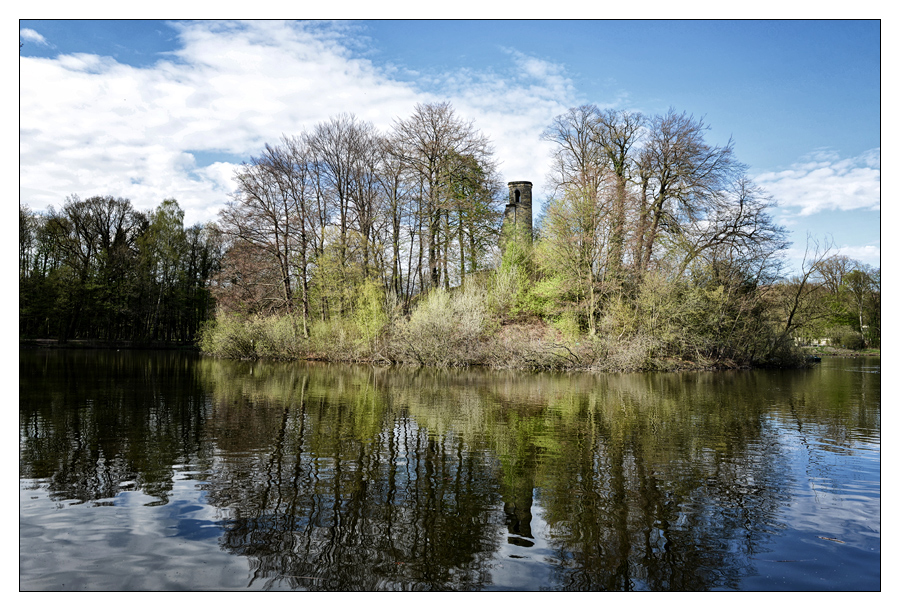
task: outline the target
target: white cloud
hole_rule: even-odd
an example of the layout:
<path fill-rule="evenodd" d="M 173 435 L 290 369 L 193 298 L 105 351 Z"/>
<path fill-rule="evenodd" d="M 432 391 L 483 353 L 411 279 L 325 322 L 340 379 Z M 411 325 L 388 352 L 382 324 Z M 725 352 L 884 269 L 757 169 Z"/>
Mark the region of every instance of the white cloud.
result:
<path fill-rule="evenodd" d="M 756 177 L 757 183 L 768 191 L 778 202 L 783 211 L 801 216 L 836 210 L 880 210 L 880 147 L 866 152 L 856 157 L 842 158 L 833 151 L 824 150 L 814 152 L 784 171 L 764 173 Z"/>
<path fill-rule="evenodd" d="M 837 254 L 842 255 L 861 262 L 876 268 L 881 268 L 880 260 L 881 256 L 880 245 L 871 245 L 859 246 L 842 246 L 837 249 Z"/>
<path fill-rule="evenodd" d="M 840 246 L 833 246 L 828 250 L 828 255 L 843 255 L 877 269 L 881 267 L 881 251 L 880 244 L 874 243 L 859 245 L 849 245 L 844 243 Z M 806 243 L 801 240 L 796 240 L 793 245 L 784 251 L 784 259 L 789 269 L 787 276 L 798 275 L 804 266 L 804 258 L 814 258 L 814 251 L 812 247 L 808 253 L 806 249 Z M 825 242 L 827 238 L 823 237 L 820 242 Z M 808 259 L 806 265 L 807 269 L 809 265 Z"/>
<path fill-rule="evenodd" d="M 46 40 L 41 34 L 34 30 L 29 28 L 21 28 L 20 31 L 20 39 L 29 42 L 35 43 L 44 46 L 49 46 L 49 44 Z"/>
<path fill-rule="evenodd" d="M 445 98 L 450 99 L 461 116 L 474 119 L 477 127 L 488 135 L 494 143 L 501 174 L 506 181 L 527 180 L 533 182 L 535 203 L 539 204 L 542 198 L 550 194 L 545 181 L 550 169 L 552 145 L 541 140 L 540 134 L 550 125 L 553 118 L 578 102 L 574 84 L 566 75 L 564 67 L 525 54 L 512 49 L 504 49 L 513 63 L 504 70 L 462 71 L 452 74 L 444 74 L 436 79 L 435 91 Z"/>
<path fill-rule="evenodd" d="M 355 25 L 258 21 L 245 23 L 217 22 L 175 23 L 181 47 L 151 66 L 136 68 L 107 57 L 81 53 L 53 58 L 22 57 L 20 67 L 20 199 L 36 210 L 59 204 L 72 193 L 85 197 L 102 193 L 129 198 L 139 209 L 150 210 L 167 197 L 175 197 L 186 211 L 186 223 L 209 220 L 230 196 L 233 164 L 225 162 L 199 166 L 191 152 L 220 152 L 243 160 L 258 153 L 265 142 L 275 142 L 283 134 L 295 134 L 343 111 L 387 130 L 395 118 L 408 117 L 416 103 L 449 100 L 460 116 L 492 138 L 505 180 L 533 180 L 537 199 L 548 168 L 548 144 L 540 141 L 540 133 L 555 116 L 574 103 L 574 88 L 562 67 L 509 49 L 510 66 L 422 76 L 413 83 L 390 78 L 401 71 L 393 67 L 381 69 L 368 60 Z"/>

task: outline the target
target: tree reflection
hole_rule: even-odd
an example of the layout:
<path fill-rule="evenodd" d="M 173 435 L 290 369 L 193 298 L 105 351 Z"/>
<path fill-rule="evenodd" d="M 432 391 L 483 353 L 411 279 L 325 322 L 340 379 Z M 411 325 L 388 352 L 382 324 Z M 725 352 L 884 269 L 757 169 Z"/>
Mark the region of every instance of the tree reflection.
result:
<path fill-rule="evenodd" d="M 20 473 L 25 478 L 47 478 L 55 498 L 109 499 L 130 481 L 164 502 L 176 463 L 201 465 L 207 502 L 219 508 L 222 519 L 221 547 L 250 561 L 250 585 L 320 590 L 473 590 L 490 588 L 505 545 L 517 546 L 523 555 L 550 548 L 552 557 L 536 559 L 552 567 L 551 587 L 569 590 L 702 590 L 736 587 L 781 525 L 778 510 L 790 501 L 791 476 L 784 464 L 784 428 L 826 437 L 833 451 L 845 451 L 880 434 L 879 410 L 852 397 L 879 392 L 853 376 L 824 384 L 821 376 L 754 372 L 673 375 L 563 375 L 343 367 L 318 364 L 246 363 L 173 356 L 133 357 L 68 354 L 58 360 L 21 356 Z"/>
<path fill-rule="evenodd" d="M 196 357 L 174 352 L 88 351 L 64 350 L 60 351 L 26 351 L 20 355 L 20 478 L 49 479 L 50 497 L 59 500 L 97 501 L 114 497 L 123 490 L 139 489 L 164 504 L 172 485 L 173 467 L 189 455 L 202 462 L 209 450 L 202 440 L 206 396 L 191 365 Z"/>
<path fill-rule="evenodd" d="M 231 511 L 221 543 L 226 549 L 252 558 L 253 579 L 287 580 L 293 588 L 332 590 L 477 589 L 490 582 L 488 566 L 496 545 L 492 544 L 497 524 L 493 510 L 498 501 L 495 468 L 485 463 L 483 455 L 469 451 L 458 434 L 437 435 L 418 425 L 395 395 L 377 386 L 371 374 L 327 367 L 313 369 L 292 392 L 279 392 L 277 400 L 244 387 L 242 399 L 223 397 L 218 399 L 208 426 L 220 438 L 223 424 L 238 420 L 229 412 L 241 409 L 241 421 L 255 430 L 250 439 L 270 439 L 269 444 L 246 449 L 245 458 L 225 461 L 209 480 L 209 500 Z"/>

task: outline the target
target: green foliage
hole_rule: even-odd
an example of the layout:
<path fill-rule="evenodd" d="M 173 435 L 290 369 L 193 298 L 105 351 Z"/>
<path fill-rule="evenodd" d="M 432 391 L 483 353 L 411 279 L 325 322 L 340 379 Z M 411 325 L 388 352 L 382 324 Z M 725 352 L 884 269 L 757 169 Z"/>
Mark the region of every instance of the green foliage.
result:
<path fill-rule="evenodd" d="M 466 365 L 480 363 L 480 345 L 484 337 L 493 327 L 486 292 L 473 282 L 460 290 L 450 292 L 438 289 L 430 292 L 419 304 L 405 323 L 400 324 L 396 330 L 395 350 L 399 360 L 439 366 Z"/>
<path fill-rule="evenodd" d="M 503 322 L 518 318 L 545 315 L 545 297 L 536 291 L 535 279 L 537 275 L 534 250 L 530 240 L 508 240 L 505 245 L 499 266 L 491 273 L 487 295 L 492 313 Z"/>
<path fill-rule="evenodd" d="M 574 342 L 581 338 L 583 330 L 576 317 L 575 313 L 571 311 L 567 311 L 554 318 L 551 323 L 553 328 L 560 332 L 567 341 Z"/>
<path fill-rule="evenodd" d="M 313 355 L 339 360 L 351 361 L 368 360 L 383 360 L 387 358 L 382 354 L 389 321 L 386 306 L 386 297 L 380 285 L 371 278 L 362 282 L 351 299 L 351 306 L 346 316 L 333 315 L 325 320 L 317 320 L 312 323 L 310 335 L 309 347 Z"/>
<path fill-rule="evenodd" d="M 865 348 L 864 338 L 859 332 L 850 326 L 837 326 L 830 330 L 830 338 L 834 346 L 851 350 L 861 350 Z"/>
<path fill-rule="evenodd" d="M 220 310 L 215 320 L 205 323 L 198 336 L 198 344 L 203 353 L 235 359 L 252 358 L 263 358 L 279 360 L 302 358 L 306 355 L 307 347 L 298 328 L 300 321 L 293 315 L 273 315 L 269 316 L 253 315 L 246 317 L 236 314 L 229 314 Z"/>
<path fill-rule="evenodd" d="M 84 200 L 72 196 L 60 210 L 51 209 L 46 215 L 32 213 L 24 208 L 20 209 L 20 292 L 20 334 L 24 337 L 54 337 L 62 340 L 79 338 L 114 341 L 192 341 L 201 325 L 210 315 L 212 300 L 206 283 L 218 264 L 216 237 L 214 231 L 198 226 L 186 229 L 182 225 L 183 213 L 175 200 L 167 200 L 148 215 L 133 209 L 128 200 L 111 197 L 92 197 Z"/>
<path fill-rule="evenodd" d="M 363 356 L 356 326 L 349 319 L 340 317 L 334 317 L 324 320 L 314 320 L 311 326 L 309 343 L 310 357 L 315 358 L 321 358 L 327 360 L 350 361 L 357 361 Z"/>
<path fill-rule="evenodd" d="M 384 292 L 380 285 L 371 279 L 367 279 L 358 289 L 355 298 L 352 318 L 362 349 L 368 352 L 372 351 L 375 347 L 376 340 L 380 337 L 388 320 L 385 310 L 385 299 Z"/>

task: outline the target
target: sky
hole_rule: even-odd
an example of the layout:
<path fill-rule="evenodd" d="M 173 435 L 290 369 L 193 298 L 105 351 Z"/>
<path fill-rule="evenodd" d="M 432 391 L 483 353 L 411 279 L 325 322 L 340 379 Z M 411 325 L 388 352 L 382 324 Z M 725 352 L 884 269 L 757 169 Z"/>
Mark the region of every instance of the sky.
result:
<path fill-rule="evenodd" d="M 503 181 L 530 180 L 537 209 L 551 196 L 547 181 L 551 147 L 539 137 L 556 116 L 575 106 L 588 103 L 653 115 L 673 108 L 701 118 L 709 127 L 707 142 L 720 146 L 733 139 L 736 157 L 749 166 L 748 174 L 777 201 L 773 217 L 790 232 L 789 267 L 798 270 L 809 233 L 821 242 L 833 240 L 836 252 L 880 268 L 881 22 L 852 20 L 793 21 L 456 20 L 450 21 L 226 22 L 19 20 L 19 168 L 20 202 L 38 211 L 61 206 L 68 195 L 128 197 L 136 208 L 149 211 L 167 198 L 176 198 L 185 213 L 186 224 L 210 221 L 231 197 L 235 167 L 285 135 L 298 134 L 341 113 L 351 113 L 386 132 L 396 120 L 409 117 L 418 103 L 449 101 L 457 114 L 492 139 Z"/>

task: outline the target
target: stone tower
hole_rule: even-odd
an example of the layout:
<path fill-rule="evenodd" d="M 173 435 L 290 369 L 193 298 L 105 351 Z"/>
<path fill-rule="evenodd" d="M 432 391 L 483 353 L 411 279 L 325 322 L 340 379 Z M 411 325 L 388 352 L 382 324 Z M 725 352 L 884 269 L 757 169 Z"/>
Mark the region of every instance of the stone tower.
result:
<path fill-rule="evenodd" d="M 509 200 L 504 212 L 501 241 L 501 250 L 508 239 L 525 239 L 530 245 L 532 238 L 533 225 L 532 220 L 532 183 L 527 181 L 508 182 L 509 192 Z"/>

